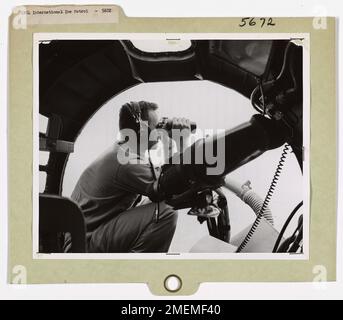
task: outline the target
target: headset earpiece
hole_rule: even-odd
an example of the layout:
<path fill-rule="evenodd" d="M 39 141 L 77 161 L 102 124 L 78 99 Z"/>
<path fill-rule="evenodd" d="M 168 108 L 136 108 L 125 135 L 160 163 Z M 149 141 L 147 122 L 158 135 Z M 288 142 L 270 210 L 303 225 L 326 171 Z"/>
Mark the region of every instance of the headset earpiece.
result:
<path fill-rule="evenodd" d="M 127 103 L 128 109 L 137 126 L 137 131 L 140 131 L 141 125 L 141 110 L 139 104 L 136 102 L 129 102 L 131 103 Z"/>
<path fill-rule="evenodd" d="M 131 102 L 130 105 L 132 106 L 133 110 L 133 114 L 135 119 L 137 123 L 140 123 L 141 121 L 141 109 L 139 105 L 139 103 L 135 102 Z"/>
<path fill-rule="evenodd" d="M 148 127 L 148 132 L 150 135 L 151 129 L 147 123 L 142 121 L 141 114 L 141 110 L 140 103 L 131 101 L 132 102 L 128 103 L 127 104 L 129 111 L 131 114 L 137 125 L 137 132 L 141 132 L 142 130 L 143 124 Z M 142 101 L 141 103 L 143 103 Z"/>

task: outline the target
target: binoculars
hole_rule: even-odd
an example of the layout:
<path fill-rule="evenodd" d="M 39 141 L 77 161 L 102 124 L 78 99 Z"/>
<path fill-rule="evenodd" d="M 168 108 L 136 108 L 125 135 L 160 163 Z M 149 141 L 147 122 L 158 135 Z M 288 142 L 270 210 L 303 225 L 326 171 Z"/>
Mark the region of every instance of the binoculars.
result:
<path fill-rule="evenodd" d="M 157 124 L 156 128 L 159 129 L 171 130 L 172 129 L 173 121 L 172 119 L 165 117 L 163 117 L 161 121 Z M 193 132 L 197 129 L 197 125 L 196 123 L 191 121 L 190 124 L 190 128 L 192 133 Z"/>

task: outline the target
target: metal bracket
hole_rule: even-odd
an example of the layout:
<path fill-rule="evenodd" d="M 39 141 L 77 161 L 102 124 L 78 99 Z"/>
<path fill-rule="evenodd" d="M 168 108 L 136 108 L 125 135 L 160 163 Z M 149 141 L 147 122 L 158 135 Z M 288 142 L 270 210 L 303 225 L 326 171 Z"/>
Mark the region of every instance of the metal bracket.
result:
<path fill-rule="evenodd" d="M 40 136 L 39 141 L 39 150 L 42 151 L 54 152 L 69 153 L 73 153 L 74 151 L 74 143 L 72 142 L 56 139 L 48 138 L 45 136 Z"/>

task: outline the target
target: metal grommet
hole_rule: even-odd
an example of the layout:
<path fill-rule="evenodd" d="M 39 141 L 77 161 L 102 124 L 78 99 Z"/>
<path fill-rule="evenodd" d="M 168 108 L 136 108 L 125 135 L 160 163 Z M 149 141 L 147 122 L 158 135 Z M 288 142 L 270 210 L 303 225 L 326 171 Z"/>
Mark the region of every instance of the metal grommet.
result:
<path fill-rule="evenodd" d="M 164 286 L 167 291 L 170 292 L 174 293 L 179 291 L 182 287 L 182 281 L 180 277 L 176 275 L 170 275 L 166 277 L 164 281 Z"/>

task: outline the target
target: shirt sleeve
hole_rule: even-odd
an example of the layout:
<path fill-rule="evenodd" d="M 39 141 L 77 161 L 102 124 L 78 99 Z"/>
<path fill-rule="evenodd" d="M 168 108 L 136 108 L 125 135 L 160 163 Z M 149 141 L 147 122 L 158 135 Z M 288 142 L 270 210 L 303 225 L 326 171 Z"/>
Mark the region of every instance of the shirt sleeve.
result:
<path fill-rule="evenodd" d="M 150 197 L 153 191 L 154 178 L 153 174 L 152 169 L 149 164 L 135 164 L 129 163 L 124 165 L 120 165 L 117 171 L 116 178 L 116 182 L 118 183 L 119 187 L 129 192 L 139 194 Z"/>

